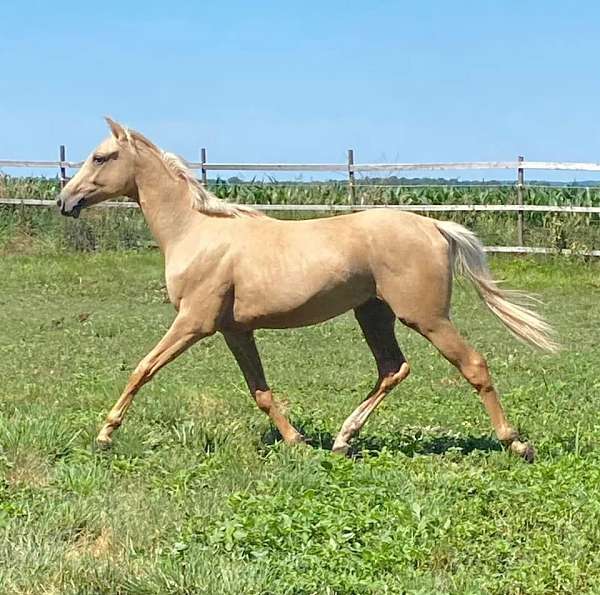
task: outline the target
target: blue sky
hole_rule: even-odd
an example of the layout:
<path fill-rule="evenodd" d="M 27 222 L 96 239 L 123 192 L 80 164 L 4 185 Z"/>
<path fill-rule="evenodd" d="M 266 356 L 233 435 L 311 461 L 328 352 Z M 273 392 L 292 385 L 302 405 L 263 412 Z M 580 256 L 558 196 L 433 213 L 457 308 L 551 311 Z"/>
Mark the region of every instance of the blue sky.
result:
<path fill-rule="evenodd" d="M 358 161 L 444 161 L 512 159 L 519 153 L 536 160 L 600 161 L 600 3 L 589 1 L 460 1 L 446 2 L 338 1 L 174 2 L 134 1 L 3 3 L 0 19 L 0 159 L 54 159 L 60 142 L 67 145 L 69 158 L 81 159 L 107 134 L 101 115 L 108 114 L 139 130 L 163 147 L 196 161 L 200 146 L 207 146 L 210 161 L 344 161 L 347 147 L 354 147 Z"/>

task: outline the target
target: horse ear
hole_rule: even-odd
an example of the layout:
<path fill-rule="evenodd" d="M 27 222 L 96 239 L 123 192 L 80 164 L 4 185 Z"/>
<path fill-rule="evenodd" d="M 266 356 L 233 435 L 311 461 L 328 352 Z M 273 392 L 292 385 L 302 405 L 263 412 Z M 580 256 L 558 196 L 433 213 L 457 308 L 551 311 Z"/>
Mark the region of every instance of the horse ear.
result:
<path fill-rule="evenodd" d="M 127 135 L 124 127 L 115 121 L 110 118 L 111 117 L 106 116 L 105 119 L 113 136 L 117 141 L 121 141 L 126 139 Z"/>

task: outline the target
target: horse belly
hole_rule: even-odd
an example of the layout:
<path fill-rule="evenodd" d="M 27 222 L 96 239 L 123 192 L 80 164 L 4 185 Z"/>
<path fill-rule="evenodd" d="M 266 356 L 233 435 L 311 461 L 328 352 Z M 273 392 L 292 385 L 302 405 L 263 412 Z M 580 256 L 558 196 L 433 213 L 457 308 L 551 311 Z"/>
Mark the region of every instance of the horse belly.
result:
<path fill-rule="evenodd" d="M 360 305 L 375 294 L 375 284 L 371 275 L 355 275 L 349 278 L 332 281 L 317 288 L 303 285 L 302 281 L 276 287 L 272 286 L 261 291 L 251 292 L 254 295 L 236 296 L 234 308 L 234 318 L 236 323 L 247 328 L 286 328 L 307 326 L 328 320 Z"/>

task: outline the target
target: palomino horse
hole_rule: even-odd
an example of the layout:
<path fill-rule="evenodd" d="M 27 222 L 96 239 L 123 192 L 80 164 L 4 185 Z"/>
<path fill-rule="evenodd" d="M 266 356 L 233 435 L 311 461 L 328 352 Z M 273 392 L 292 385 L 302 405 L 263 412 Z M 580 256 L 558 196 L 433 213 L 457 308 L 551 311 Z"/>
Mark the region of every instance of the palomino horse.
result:
<path fill-rule="evenodd" d="M 499 440 L 512 452 L 532 461 L 534 451 L 508 423 L 491 380 L 485 359 L 463 339 L 449 319 L 453 269 L 460 271 L 473 282 L 484 302 L 517 337 L 549 352 L 557 349 L 546 322 L 523 303 L 524 294 L 501 289 L 489 274 L 482 245 L 473 233 L 458 224 L 391 210 L 373 210 L 331 218 L 287 222 L 269 218 L 248 207 L 225 203 L 201 186 L 179 158 L 162 151 L 142 135 L 107 118 L 112 135 L 100 144 L 62 191 L 58 201 L 62 215 L 77 217 L 82 209 L 122 194 L 136 201 L 164 254 L 167 291 L 178 315 L 162 339 L 138 365 L 98 435 L 99 445 L 109 445 L 113 431 L 120 426 L 136 392 L 165 365 L 199 340 L 220 331 L 238 363 L 258 407 L 268 415 L 288 444 L 302 441 L 302 436 L 290 423 L 272 397 L 252 334 L 255 329 L 299 327 L 319 323 L 353 309 L 377 365 L 378 379 L 372 392 L 345 421 L 332 447 L 335 452 L 346 453 L 352 436 L 358 432 L 387 393 L 409 375 L 409 366 L 395 339 L 394 328 L 396 318 L 425 337 L 456 367 L 480 395 Z"/>

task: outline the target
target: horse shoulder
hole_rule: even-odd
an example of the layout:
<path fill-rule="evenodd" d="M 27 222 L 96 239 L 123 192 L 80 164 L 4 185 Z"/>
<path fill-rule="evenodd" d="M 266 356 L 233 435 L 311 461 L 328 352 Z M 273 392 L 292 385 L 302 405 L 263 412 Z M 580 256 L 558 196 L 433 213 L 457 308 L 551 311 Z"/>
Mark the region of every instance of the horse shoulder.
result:
<path fill-rule="evenodd" d="M 232 285 L 232 263 L 231 252 L 226 245 L 222 244 L 212 246 L 198 245 L 186 246 L 174 251 L 165 258 L 165 278 L 167 290 L 171 302 L 178 310 L 182 301 L 192 302 L 196 304 L 203 304 L 207 309 L 212 309 L 212 305 L 222 301 Z"/>

